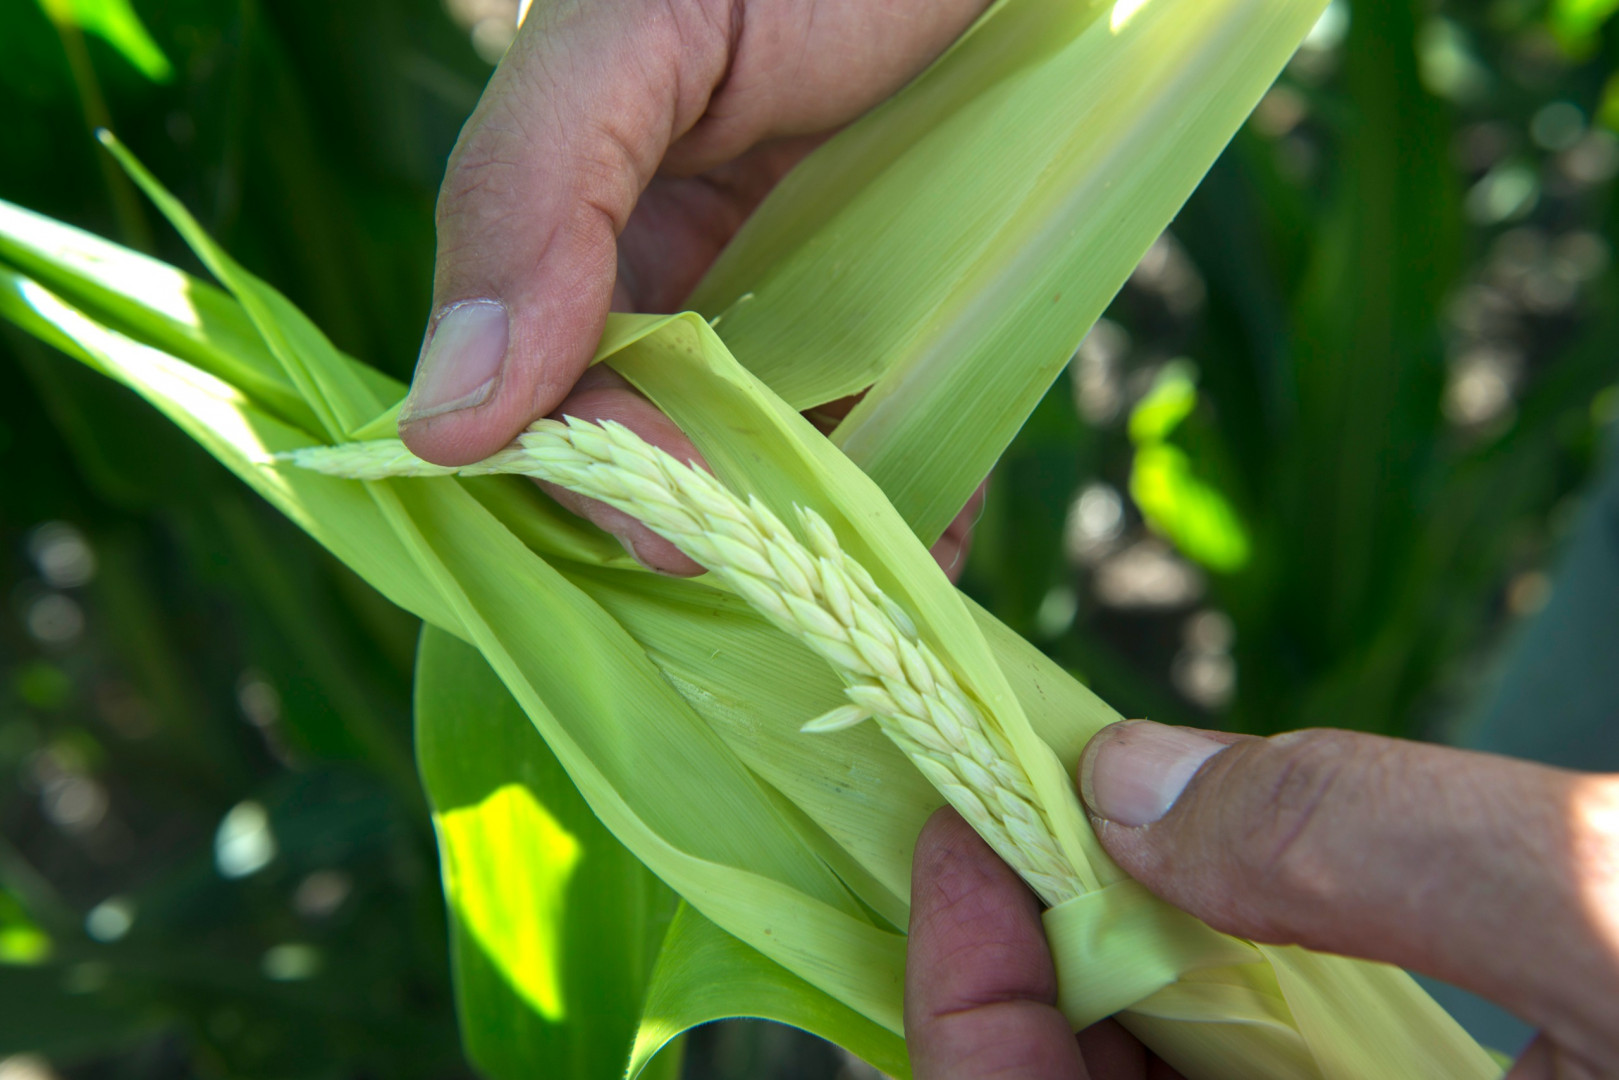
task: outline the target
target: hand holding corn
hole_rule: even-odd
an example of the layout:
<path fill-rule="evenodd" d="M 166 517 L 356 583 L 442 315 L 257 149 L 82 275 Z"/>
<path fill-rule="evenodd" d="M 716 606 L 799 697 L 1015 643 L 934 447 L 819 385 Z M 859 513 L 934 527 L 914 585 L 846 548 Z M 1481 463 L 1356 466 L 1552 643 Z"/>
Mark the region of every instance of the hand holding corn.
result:
<path fill-rule="evenodd" d="M 1225 931 L 1252 939 L 1387 961 L 1447 980 L 1497 1002 L 1539 1029 L 1509 1080 L 1619 1076 L 1619 776 L 1582 774 L 1486 755 L 1339 731 L 1307 731 L 1262 740 L 1129 721 L 1106 729 L 1093 740 L 1080 764 L 1082 794 L 1109 854 L 1151 890 Z M 1032 898 L 953 812 L 941 811 L 924 829 L 915 860 L 906 1021 L 917 1080 L 1014 1075 L 1032 1080 L 1142 1080 L 1174 1076 L 1108 1022 L 1072 1037 L 1054 1006 L 1055 976 Z"/>
<path fill-rule="evenodd" d="M 828 135 L 897 90 L 945 49 L 987 5 L 987 0 L 841 0 L 809 6 L 780 0 L 620 0 L 586 3 L 535 3 L 458 140 L 440 193 L 432 320 L 400 423 L 400 435 L 421 458 L 443 465 L 470 464 L 498 451 L 533 420 L 550 414 L 616 420 L 685 461 L 699 456 L 675 426 L 609 372 L 585 372 L 610 308 L 623 311 L 674 312 L 743 220 L 788 170 Z M 560 502 L 620 538 L 639 561 L 667 573 L 696 574 L 698 566 L 629 515 L 552 487 Z M 974 509 L 969 507 L 934 547 L 945 570 L 956 571 Z"/>

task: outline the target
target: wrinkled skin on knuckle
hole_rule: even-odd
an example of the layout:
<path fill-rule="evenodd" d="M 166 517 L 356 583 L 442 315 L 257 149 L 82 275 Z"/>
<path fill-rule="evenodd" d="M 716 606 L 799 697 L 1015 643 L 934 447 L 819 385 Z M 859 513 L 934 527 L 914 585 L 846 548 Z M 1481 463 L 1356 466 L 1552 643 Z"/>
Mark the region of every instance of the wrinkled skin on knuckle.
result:
<path fill-rule="evenodd" d="M 491 275 L 498 278 L 515 246 L 525 247 L 518 264 L 533 264 L 550 233 L 536 233 L 535 223 L 546 219 L 535 204 L 534 178 L 530 124 L 502 102 L 481 109 L 467 125 L 452 154 L 435 205 L 436 253 L 435 284 L 439 304 L 461 298 L 462 293 L 484 290 L 502 283 L 483 279 Z"/>
<path fill-rule="evenodd" d="M 674 146 L 670 159 L 672 171 L 687 175 L 702 172 L 765 141 L 828 131 L 845 124 L 899 89 L 954 41 L 987 4 L 987 0 L 816 0 L 730 0 L 731 61 L 700 122 Z M 710 8 L 717 12 L 723 0 L 710 0 Z"/>
<path fill-rule="evenodd" d="M 601 115 L 631 118 L 630 126 L 645 132 L 661 127 L 658 157 L 643 159 L 631 151 L 644 184 L 662 164 L 663 147 L 678 140 L 700 122 L 728 75 L 740 31 L 743 5 L 727 0 L 651 0 L 634 50 L 624 58 L 622 76 L 626 85 L 609 90 L 622 106 Z M 627 147 L 646 145 L 648 141 L 621 131 L 618 140 Z M 636 113 L 639 104 L 659 102 L 658 111 Z"/>
<path fill-rule="evenodd" d="M 1350 873 L 1332 839 L 1331 818 L 1358 799 L 1365 771 L 1359 768 L 1352 736 L 1337 731 L 1299 732 L 1242 748 L 1246 753 L 1258 756 L 1262 781 L 1245 793 L 1233 828 L 1221 831 L 1230 846 L 1225 858 L 1231 894 L 1238 897 L 1262 896 L 1265 902 L 1243 914 L 1244 933 L 1259 940 L 1308 943 L 1313 931 L 1308 914 L 1327 911 L 1351 888 Z"/>
<path fill-rule="evenodd" d="M 508 198 L 521 188 L 525 141 L 520 120 L 502 105 L 485 111 L 482 106 L 465 127 L 451 155 L 435 206 L 435 224 L 441 236 L 464 221 L 470 212 Z"/>
<path fill-rule="evenodd" d="M 664 0 L 683 47 L 706 56 L 723 58 L 722 67 L 715 73 L 714 86 L 704 90 L 705 100 L 713 88 L 722 84 L 724 75 L 742 32 L 746 7 L 745 0 Z"/>
<path fill-rule="evenodd" d="M 608 33 L 581 3 L 537 4 L 463 129 L 449 161 L 435 213 L 441 237 L 456 245 L 459 237 L 498 237 L 521 221 L 539 218 L 537 200 L 587 205 L 604 212 L 620 231 L 641 190 L 657 169 L 660 146 L 696 122 L 727 65 L 732 4 L 712 0 L 650 0 L 646 4 L 618 3 L 634 34 Z"/>

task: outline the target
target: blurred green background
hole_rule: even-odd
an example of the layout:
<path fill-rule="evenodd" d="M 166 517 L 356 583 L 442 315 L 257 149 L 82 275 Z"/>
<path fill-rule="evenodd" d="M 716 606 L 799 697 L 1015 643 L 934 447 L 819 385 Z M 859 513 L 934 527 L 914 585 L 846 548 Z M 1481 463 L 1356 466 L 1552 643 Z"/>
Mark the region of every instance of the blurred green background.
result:
<path fill-rule="evenodd" d="M 1130 715 L 1260 732 L 1327 724 L 1480 745 L 1588 767 L 1619 767 L 1619 692 L 1602 656 L 1619 634 L 1619 487 L 1601 496 L 1603 447 L 1619 410 L 1613 208 L 1619 153 L 1614 0 L 1496 0 L 1473 4 L 1335 0 L 1285 75 L 1077 353 L 995 475 L 963 587 Z M 417 629 L 124 390 L 2 328 L 0 349 L 0 1080 L 185 1077 L 455 1077 L 468 1075 L 457 1044 L 432 834 L 410 754 L 409 677 Z M 0 9 L 0 196 L 201 271 L 89 138 L 109 124 L 235 255 L 306 310 L 342 349 L 404 378 L 413 364 L 430 294 L 433 197 L 450 145 L 516 25 L 517 0 L 8 0 Z M 689 1039 L 688 1076 L 869 1076 L 828 1047 L 764 1024 L 719 1024 Z M 1523 1033 L 1472 1003 L 1444 998 L 1509 1051 Z"/>

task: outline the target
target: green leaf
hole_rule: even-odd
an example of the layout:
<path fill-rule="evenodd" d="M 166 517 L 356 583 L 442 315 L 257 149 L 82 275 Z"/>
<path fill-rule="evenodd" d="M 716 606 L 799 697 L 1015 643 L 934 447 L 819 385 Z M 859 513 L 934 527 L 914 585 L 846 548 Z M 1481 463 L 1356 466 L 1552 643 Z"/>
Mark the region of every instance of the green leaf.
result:
<path fill-rule="evenodd" d="M 1456 170 L 1444 147 L 1451 131 L 1445 105 L 1422 88 L 1416 47 L 1417 13 L 1409 4 L 1387 3 L 1350 20 L 1341 78 L 1355 97 L 1356 123 L 1345 126 L 1340 153 L 1345 165 L 1315 230 L 1317 240 L 1297 286 L 1287 368 L 1282 373 L 1290 411 L 1271 450 L 1273 495 L 1259 544 L 1267 553 L 1267 586 L 1275 595 L 1273 623 L 1242 638 L 1255 655 L 1290 653 L 1307 665 L 1366 654 L 1341 679 L 1321 680 L 1282 723 L 1362 726 L 1392 715 L 1408 670 L 1374 668 L 1409 569 L 1401 563 L 1426 524 L 1436 452 L 1445 429 L 1441 401 L 1445 375 L 1444 345 L 1438 333 L 1460 251 Z"/>
<path fill-rule="evenodd" d="M 1135 447 L 1129 482 L 1131 497 L 1151 527 L 1166 537 L 1188 558 L 1218 572 L 1233 573 L 1247 564 L 1250 553 L 1249 539 L 1237 512 L 1217 487 L 1200 476 L 1191 454 L 1165 441 L 1198 406 L 1194 369 L 1182 360 L 1168 364 L 1129 416 L 1129 435 Z"/>
<path fill-rule="evenodd" d="M 687 905 L 682 904 L 663 943 L 637 1033 L 628 1075 L 633 1079 L 650 1060 L 661 1063 L 667 1053 L 659 1053 L 675 1035 L 713 1020 L 746 1017 L 787 1023 L 835 1042 L 891 1077 L 908 1077 L 911 1073 L 903 1039 L 844 1006 L 715 926 Z"/>
<path fill-rule="evenodd" d="M 987 473 L 1093 323 L 1251 110 L 1319 15 L 1324 0 L 1123 0 L 1114 4 L 1054 4 L 1046 0 L 1014 0 L 994 7 L 973 33 L 913 84 L 803 162 L 753 215 L 691 299 L 739 359 L 796 408 L 874 387 L 834 433 L 834 442 L 874 479 L 922 539 L 936 539 Z"/>
<path fill-rule="evenodd" d="M 421 773 L 434 806 L 446 899 L 452 922 L 458 1008 L 467 1055 L 485 1075 L 498 1078 L 611 1076 L 624 1069 L 636 1037 L 636 1025 L 659 947 L 674 910 L 674 896 L 601 825 L 518 705 L 475 649 L 430 626 L 423 631 L 416 673 L 416 731 Z"/>
<path fill-rule="evenodd" d="M 146 77 L 155 82 L 165 83 L 172 80 L 174 73 L 172 65 L 145 27 L 129 0 L 39 0 L 40 6 L 51 20 L 59 25 L 72 25 L 100 37 Z"/>
<path fill-rule="evenodd" d="M 0 966 L 29 966 L 44 963 L 50 956 L 53 946 L 50 936 L 31 919 L 19 900 L 4 889 L 0 889 Z"/>
<path fill-rule="evenodd" d="M 1572 54 L 1582 58 L 1592 50 L 1594 37 L 1619 9 L 1619 0 L 1554 0 L 1549 11 L 1548 22 L 1559 43 Z"/>
<path fill-rule="evenodd" d="M 1219 490 L 1198 476 L 1192 458 L 1181 448 L 1163 443 L 1137 447 L 1132 463 L 1129 484 L 1130 495 L 1152 529 L 1169 539 L 1181 553 L 1193 561 L 1220 573 L 1233 573 L 1247 565 L 1250 555 L 1250 542 L 1235 510 Z"/>
<path fill-rule="evenodd" d="M 164 263 L 0 199 L 0 262 L 17 269 L 109 328 L 185 360 L 236 387 L 273 414 L 313 433 L 319 429 L 314 415 L 280 367 L 239 303 L 227 294 Z"/>
<path fill-rule="evenodd" d="M 1129 438 L 1138 446 L 1164 442 L 1197 406 L 1196 370 L 1186 361 L 1172 361 L 1160 372 L 1151 387 L 1132 410 L 1128 424 Z"/>
<path fill-rule="evenodd" d="M 233 294 L 301 397 L 314 411 L 327 437 L 343 438 L 373 418 L 382 408 L 386 397 L 331 345 L 317 327 L 281 294 L 247 272 L 215 244 L 191 214 L 110 132 L 100 131 L 99 138 L 137 185 L 145 192 L 215 277 Z"/>

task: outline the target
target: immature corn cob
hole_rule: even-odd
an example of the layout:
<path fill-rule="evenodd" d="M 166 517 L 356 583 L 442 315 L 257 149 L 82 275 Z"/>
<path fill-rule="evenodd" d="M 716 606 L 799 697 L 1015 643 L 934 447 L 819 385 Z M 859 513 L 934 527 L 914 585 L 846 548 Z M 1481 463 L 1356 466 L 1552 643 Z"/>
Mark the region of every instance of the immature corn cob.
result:
<path fill-rule="evenodd" d="M 531 426 L 513 445 L 474 465 L 458 468 L 436 466 L 415 457 L 396 439 L 296 451 L 284 456 L 295 464 L 328 474 L 370 480 L 392 477 L 516 473 L 543 479 L 630 513 L 718 577 L 779 628 L 801 640 L 831 664 L 845 682 L 849 703 L 804 725 L 806 732 L 831 732 L 873 718 L 928 779 L 1050 906 L 1083 892 L 1081 882 L 1062 855 L 1030 783 L 1001 732 L 917 632 L 910 619 L 840 547 L 830 526 L 811 510 L 799 507 L 797 514 L 807 545 L 756 498 L 740 499 L 705 471 L 681 462 L 613 421 L 597 424 L 570 418 L 565 422 L 542 420 Z"/>

